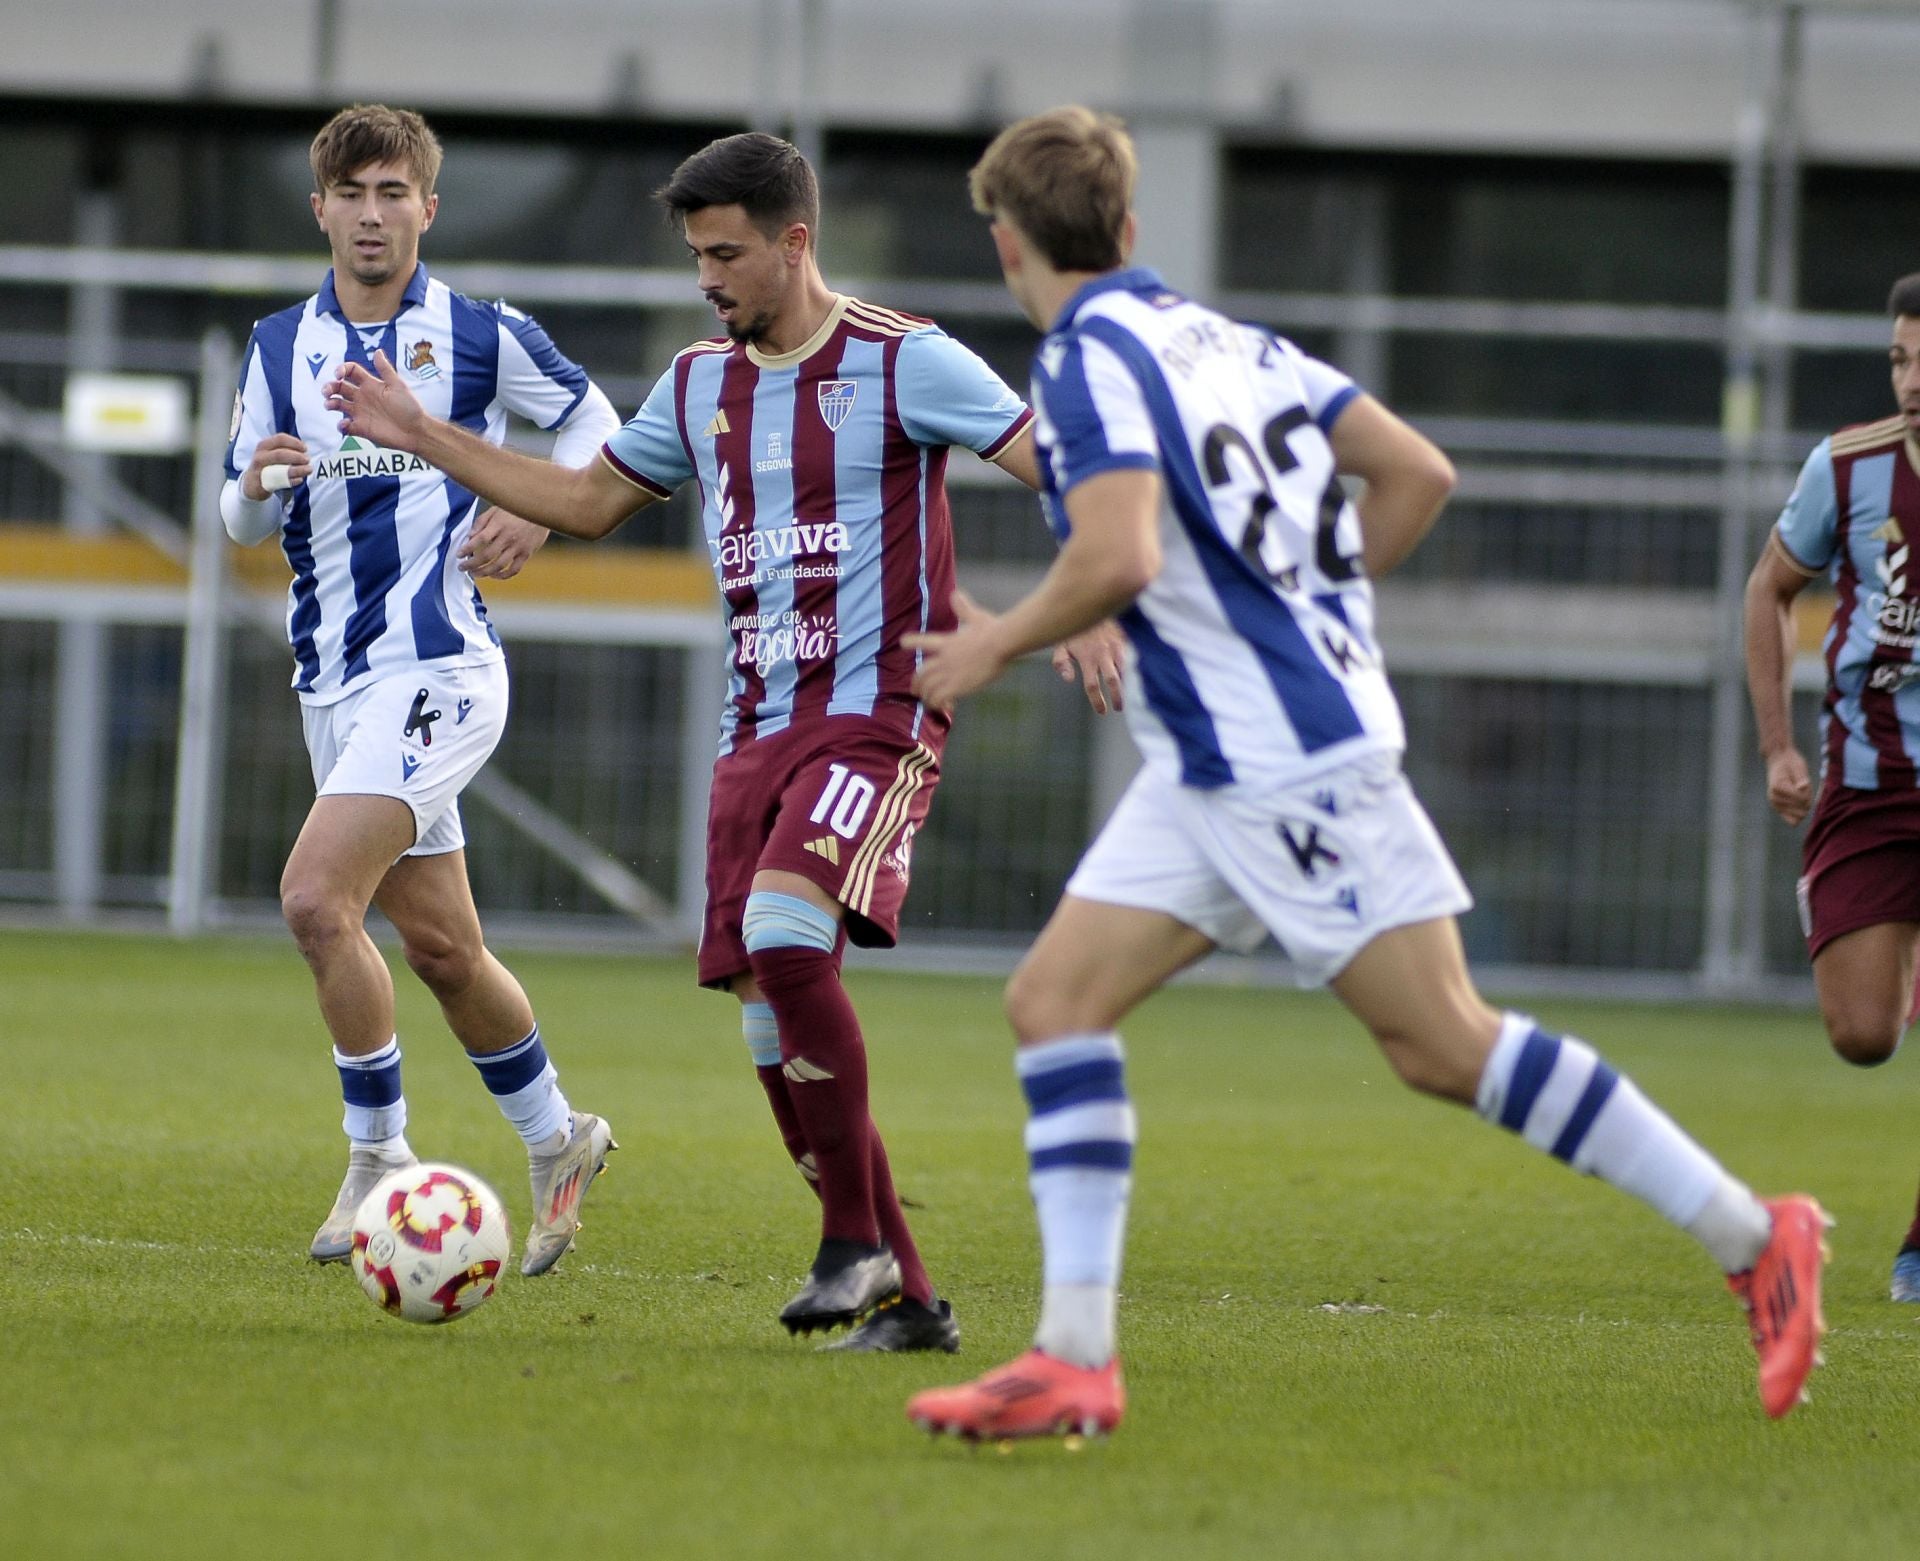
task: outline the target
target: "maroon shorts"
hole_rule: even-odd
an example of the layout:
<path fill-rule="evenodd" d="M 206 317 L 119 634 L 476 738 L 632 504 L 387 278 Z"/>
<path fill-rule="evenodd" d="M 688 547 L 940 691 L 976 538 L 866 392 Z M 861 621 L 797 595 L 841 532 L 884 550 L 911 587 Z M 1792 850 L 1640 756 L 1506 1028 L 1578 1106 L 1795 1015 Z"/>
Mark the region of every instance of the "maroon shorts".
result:
<path fill-rule="evenodd" d="M 707 837 L 706 907 L 698 957 L 698 979 L 703 986 L 721 986 L 750 968 L 741 928 L 745 905 L 755 874 L 766 869 L 796 873 L 812 881 L 844 907 L 846 937 L 862 947 L 893 947 L 909 880 L 912 839 L 924 822 L 937 784 L 944 726 L 932 721 L 918 740 L 889 723 L 862 716 L 835 716 L 749 743 L 716 761 L 711 788 Z"/>
<path fill-rule="evenodd" d="M 1842 935 L 1876 924 L 1920 921 L 1920 789 L 1864 790 L 1829 784 L 1821 794 L 1803 845 L 1803 872 L 1797 887 L 1802 927 L 1811 957 Z"/>

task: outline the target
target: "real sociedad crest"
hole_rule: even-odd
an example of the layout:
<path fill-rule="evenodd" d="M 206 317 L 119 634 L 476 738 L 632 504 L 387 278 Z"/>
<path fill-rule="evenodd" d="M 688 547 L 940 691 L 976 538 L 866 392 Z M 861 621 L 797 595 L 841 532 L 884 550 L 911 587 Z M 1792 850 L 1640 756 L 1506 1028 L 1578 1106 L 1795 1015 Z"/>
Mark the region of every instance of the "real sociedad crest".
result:
<path fill-rule="evenodd" d="M 857 382 L 846 380 L 822 381 L 818 387 L 818 403 L 822 417 L 830 431 L 838 431 L 849 415 L 854 405 L 858 387 Z"/>

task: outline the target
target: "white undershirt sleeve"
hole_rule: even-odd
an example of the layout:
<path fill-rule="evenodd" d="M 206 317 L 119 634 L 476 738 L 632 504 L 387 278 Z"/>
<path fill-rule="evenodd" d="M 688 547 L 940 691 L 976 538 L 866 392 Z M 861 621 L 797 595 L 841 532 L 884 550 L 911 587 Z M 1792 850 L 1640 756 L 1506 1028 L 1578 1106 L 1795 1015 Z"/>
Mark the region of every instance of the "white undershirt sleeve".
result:
<path fill-rule="evenodd" d="M 279 497 L 271 494 L 262 501 L 249 500 L 243 493 L 240 479 L 227 479 L 223 485 L 220 496 L 220 511 L 227 533 L 237 543 L 251 547 L 276 534 L 281 528 L 284 516 L 283 504 Z"/>

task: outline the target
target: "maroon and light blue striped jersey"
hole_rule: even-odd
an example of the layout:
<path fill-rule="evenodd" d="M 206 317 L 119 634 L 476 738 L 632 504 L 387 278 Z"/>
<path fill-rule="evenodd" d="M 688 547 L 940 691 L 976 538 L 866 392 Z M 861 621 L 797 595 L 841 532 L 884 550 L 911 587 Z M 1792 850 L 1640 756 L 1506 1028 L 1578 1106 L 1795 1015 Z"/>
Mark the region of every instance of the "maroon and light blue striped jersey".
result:
<path fill-rule="evenodd" d="M 1827 572 L 1838 596 L 1822 645 L 1829 680 L 1821 720 L 1821 773 L 1856 789 L 1914 788 L 1920 748 L 1920 667 L 1913 654 L 1920 634 L 1920 574 L 1912 548 L 1920 536 L 1920 469 L 1902 417 L 1842 429 L 1819 444 L 1806 462 L 1778 523 L 1778 537 L 1791 557 L 1809 570 Z"/>
<path fill-rule="evenodd" d="M 701 341 L 680 352 L 633 418 L 607 442 L 601 454 L 627 481 L 660 498 L 691 478 L 699 483 L 704 529 L 733 642 L 730 684 L 722 720 L 721 751 L 817 718 L 852 713 L 896 722 L 908 736 L 944 732 L 946 718 L 921 706 L 909 690 L 918 657 L 899 643 L 905 633 L 952 627 L 953 547 L 944 480 L 948 447 L 959 444 L 990 458 L 1002 452 L 1032 420 L 1024 402 L 981 359 L 928 321 L 841 296 L 818 331 L 801 347 L 780 356 L 724 340 Z"/>

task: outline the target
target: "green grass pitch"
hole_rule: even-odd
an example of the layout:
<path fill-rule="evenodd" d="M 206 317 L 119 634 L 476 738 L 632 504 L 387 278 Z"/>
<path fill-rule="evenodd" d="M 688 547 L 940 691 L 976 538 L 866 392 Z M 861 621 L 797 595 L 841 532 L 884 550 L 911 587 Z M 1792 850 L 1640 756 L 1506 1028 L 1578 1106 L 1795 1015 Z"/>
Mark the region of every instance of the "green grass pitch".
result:
<path fill-rule="evenodd" d="M 379 1314 L 344 1272 L 303 1261 L 343 1165 L 337 1091 L 304 970 L 289 944 L 0 933 L 6 1109 L 0 1116 L 0 1551 L 11 1557 L 971 1557 L 1794 1558 L 1912 1554 L 1920 1457 L 1920 1312 L 1885 1300 L 1886 1274 L 1920 1170 L 1910 1069 L 1857 1072 L 1831 1059 L 1808 1013 L 1537 1003 L 1542 1020 L 1587 1036 L 1761 1191 L 1814 1190 L 1839 1219 L 1826 1295 L 1831 1332 L 1811 1403 L 1778 1425 L 1761 1415 L 1740 1316 L 1705 1256 L 1649 1212 L 1457 1111 L 1411 1096 L 1330 1000 L 1262 990 L 1182 986 L 1144 1008 L 1126 1031 L 1142 1128 L 1121 1319 L 1132 1404 L 1119 1435 L 1076 1453 L 1052 1443 L 976 1451 L 912 1431 L 901 1412 L 910 1391 L 1000 1362 L 1030 1337 L 1038 1268 L 1009 1053 L 993 981 L 855 973 L 881 1121 L 929 1263 L 965 1328 L 958 1359 L 823 1357 L 774 1322 L 812 1253 L 814 1204 L 783 1157 L 749 1070 L 731 1001 L 698 991 L 684 962 L 516 955 L 571 1097 L 611 1119 L 624 1146 L 589 1199 L 579 1246 L 547 1280 L 508 1279 L 482 1312 L 447 1329 L 411 1327 Z M 474 1168 L 501 1189 L 519 1234 L 527 1198 L 520 1146 L 404 968 L 398 980 L 414 1147 Z"/>

